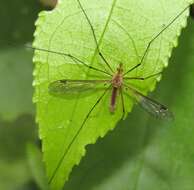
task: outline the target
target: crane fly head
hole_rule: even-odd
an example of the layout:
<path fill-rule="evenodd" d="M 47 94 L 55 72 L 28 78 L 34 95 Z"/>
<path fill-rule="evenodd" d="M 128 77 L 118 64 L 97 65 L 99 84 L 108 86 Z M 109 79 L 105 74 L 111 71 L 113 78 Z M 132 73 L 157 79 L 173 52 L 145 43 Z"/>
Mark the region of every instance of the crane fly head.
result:
<path fill-rule="evenodd" d="M 117 67 L 117 72 L 118 74 L 122 74 L 123 72 L 123 63 L 120 63 L 118 69 Z"/>

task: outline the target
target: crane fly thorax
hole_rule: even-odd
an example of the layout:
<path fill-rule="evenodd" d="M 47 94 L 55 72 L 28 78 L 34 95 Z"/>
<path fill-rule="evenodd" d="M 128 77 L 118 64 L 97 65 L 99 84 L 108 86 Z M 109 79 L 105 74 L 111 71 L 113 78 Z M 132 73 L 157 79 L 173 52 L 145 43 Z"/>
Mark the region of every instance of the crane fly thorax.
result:
<path fill-rule="evenodd" d="M 118 73 L 114 75 L 112 79 L 112 83 L 113 87 L 118 88 L 120 88 L 121 87 L 123 82 L 123 78 L 122 74 L 118 74 Z"/>
<path fill-rule="evenodd" d="M 122 86 L 123 80 L 123 72 L 122 65 L 121 63 L 117 69 L 117 72 L 114 76 L 113 74 L 112 82 L 112 86 L 116 88 L 120 88 Z"/>

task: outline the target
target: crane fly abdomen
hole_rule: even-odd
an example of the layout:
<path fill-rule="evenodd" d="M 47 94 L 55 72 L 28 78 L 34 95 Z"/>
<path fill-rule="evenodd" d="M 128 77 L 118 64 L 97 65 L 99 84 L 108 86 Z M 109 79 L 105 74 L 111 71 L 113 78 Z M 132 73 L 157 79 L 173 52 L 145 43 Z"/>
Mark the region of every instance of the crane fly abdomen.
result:
<path fill-rule="evenodd" d="M 114 87 L 112 88 L 112 92 L 110 104 L 110 112 L 113 113 L 114 113 L 116 105 L 116 101 L 118 90 L 118 88 Z"/>

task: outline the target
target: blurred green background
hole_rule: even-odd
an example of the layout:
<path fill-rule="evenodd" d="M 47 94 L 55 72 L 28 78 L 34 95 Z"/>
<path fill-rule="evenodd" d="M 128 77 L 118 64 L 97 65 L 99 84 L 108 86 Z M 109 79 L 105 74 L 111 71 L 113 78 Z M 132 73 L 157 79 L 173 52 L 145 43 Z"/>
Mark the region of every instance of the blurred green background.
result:
<path fill-rule="evenodd" d="M 40 147 L 40 143 L 38 139 L 37 130 L 38 129 L 35 123 L 35 106 L 32 102 L 33 89 L 32 84 L 32 76 L 33 68 L 32 59 L 33 51 L 24 49 L 24 44 L 28 43 L 31 44 L 33 40 L 33 33 L 35 29 L 34 23 L 40 11 L 52 8 L 46 5 L 53 5 L 51 4 L 47 4 L 53 1 L 47 1 L 41 2 L 37 0 L 16 0 L 12 1 L 1 1 L 0 12 L 0 21 L 1 25 L 0 34 L 0 92 L 0 190 L 11 190 L 40 189 L 34 179 L 30 160 L 32 156 L 28 157 L 31 152 L 27 150 L 27 145 L 30 143 Z"/>
<path fill-rule="evenodd" d="M 40 143 L 38 139 L 37 127 L 35 123 L 35 107 L 32 102 L 33 89 L 32 84 L 32 76 L 33 68 L 32 59 L 33 51 L 25 49 L 23 45 L 27 43 L 31 44 L 33 39 L 34 23 L 40 10 L 50 9 L 45 3 L 48 5 L 46 0 L 41 2 L 33 0 L 15 0 L 13 1 L 2 1 L 0 8 L 0 19 L 1 23 L 0 36 L 0 140 L 0 190 L 27 190 L 46 189 L 45 178 L 40 160 L 41 156 L 39 151 Z M 121 170 L 119 169 L 121 165 L 127 162 L 131 155 L 136 155 L 142 148 L 142 142 L 146 146 L 149 142 L 153 135 L 160 139 L 162 134 L 168 136 L 163 140 L 171 144 L 178 141 L 182 146 L 181 150 L 184 149 L 186 157 L 183 166 L 183 173 L 187 181 L 187 190 L 194 190 L 194 185 L 191 180 L 194 178 L 194 172 L 188 171 L 188 168 L 194 169 L 192 165 L 194 162 L 194 129 L 193 125 L 194 121 L 194 94 L 193 76 L 194 70 L 194 58 L 193 54 L 194 50 L 194 21 L 189 18 L 189 25 L 184 31 L 179 42 L 180 46 L 174 51 L 169 66 L 164 72 L 163 79 L 158 86 L 157 90 L 151 95 L 164 102 L 172 108 L 178 118 L 175 124 L 164 124 L 163 122 L 152 119 L 137 106 L 129 116 L 126 121 L 120 123 L 118 127 L 104 138 L 98 141 L 96 145 L 87 146 L 88 153 L 79 166 L 74 169 L 67 184 L 65 185 L 66 189 L 80 189 L 89 190 L 97 187 L 99 182 L 104 182 L 113 184 L 107 187 L 114 187 L 114 183 L 124 183 L 130 180 L 122 178 L 121 174 L 116 177 L 116 181 L 106 181 L 110 176 Z M 178 150 L 179 144 L 174 143 L 174 151 L 169 154 L 179 154 Z M 165 178 L 165 164 L 164 168 L 158 168 L 158 170 L 162 170 Z M 132 126 L 122 127 L 130 122 Z M 184 190 L 185 186 L 181 183 L 180 187 Z M 146 132 L 141 132 L 143 127 Z M 172 135 L 175 135 L 173 140 Z"/>

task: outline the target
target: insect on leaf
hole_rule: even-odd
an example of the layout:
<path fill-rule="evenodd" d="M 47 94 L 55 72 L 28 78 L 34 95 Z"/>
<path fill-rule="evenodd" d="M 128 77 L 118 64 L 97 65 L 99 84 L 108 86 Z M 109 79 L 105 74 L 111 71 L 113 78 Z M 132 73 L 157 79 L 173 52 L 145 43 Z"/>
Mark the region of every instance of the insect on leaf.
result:
<path fill-rule="evenodd" d="M 35 66 L 34 78 L 35 91 L 34 100 L 37 106 L 37 120 L 39 124 L 40 134 L 43 144 L 44 159 L 49 183 L 52 190 L 57 190 L 62 188 L 70 173 L 74 165 L 78 165 L 81 159 L 85 154 L 85 146 L 96 142 L 97 138 L 105 136 L 107 132 L 113 129 L 122 117 L 123 113 L 122 102 L 118 94 L 115 113 L 111 113 L 109 108 L 111 93 L 111 85 L 106 85 L 90 91 L 86 96 L 84 90 L 78 90 L 78 83 L 71 90 L 77 93 L 68 93 L 67 97 L 60 97 L 64 88 L 54 88 L 59 84 L 60 86 L 65 84 L 58 81 L 75 80 L 111 80 L 112 71 L 116 71 L 119 64 L 123 63 L 123 70 L 127 72 L 131 68 L 139 63 L 150 41 L 161 31 L 166 27 L 168 28 L 159 35 L 150 46 L 148 51 L 140 67 L 127 74 L 127 76 L 134 77 L 140 76 L 145 77 L 162 71 L 164 67 L 168 65 L 168 59 L 173 49 L 177 44 L 177 39 L 180 34 L 181 30 L 186 24 L 186 20 L 188 13 L 188 9 L 171 25 L 167 27 L 170 22 L 184 9 L 188 6 L 188 1 L 184 0 L 174 0 L 142 1 L 108 0 L 104 1 L 100 0 L 95 0 L 91 1 L 87 0 L 71 0 L 67 1 L 61 1 L 53 12 L 41 12 L 36 23 L 36 27 L 34 46 L 36 49 L 34 57 Z M 135 80 L 130 83 L 143 94 L 154 89 L 158 77 L 153 77 L 144 81 L 139 81 Z M 134 98 L 124 94 L 125 116 L 131 111 L 134 103 Z M 99 49 L 103 54 L 103 56 L 98 55 Z M 81 85 L 86 88 L 90 85 Z M 39 49 L 45 49 L 48 51 L 42 51 Z"/>

